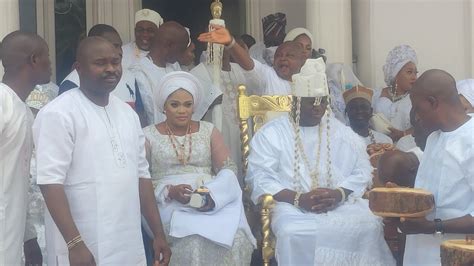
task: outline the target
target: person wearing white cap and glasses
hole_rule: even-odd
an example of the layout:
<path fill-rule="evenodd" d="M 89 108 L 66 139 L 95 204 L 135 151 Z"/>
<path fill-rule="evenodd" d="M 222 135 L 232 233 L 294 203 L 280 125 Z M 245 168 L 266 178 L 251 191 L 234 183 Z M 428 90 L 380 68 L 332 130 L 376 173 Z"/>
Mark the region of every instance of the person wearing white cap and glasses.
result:
<path fill-rule="evenodd" d="M 414 49 L 407 45 L 399 45 L 392 49 L 387 56 L 385 65 L 383 66 L 384 78 L 387 87 L 380 90 L 376 90 L 374 93 L 373 105 L 375 113 L 381 113 L 386 118 L 390 125 L 386 133 L 391 137 L 394 143 L 403 137 L 412 133 L 412 125 L 410 124 L 409 113 L 411 109 L 411 102 L 409 96 L 410 91 L 417 78 L 417 66 L 418 62 L 416 53 Z"/>
<path fill-rule="evenodd" d="M 169 265 L 249 265 L 255 242 L 246 219 L 242 202 L 242 193 L 236 175 L 236 166 L 230 158 L 229 150 L 225 145 L 221 133 L 210 123 L 192 119 L 193 114 L 203 102 L 204 89 L 196 78 L 187 72 L 177 71 L 164 76 L 154 96 L 157 109 L 165 114 L 166 121 L 144 128 L 147 145 L 147 155 L 151 168 L 151 174 L 158 206 L 170 246 L 173 254 Z"/>
<path fill-rule="evenodd" d="M 148 9 L 143 9 L 135 12 L 135 39 L 136 40 L 122 46 L 123 54 L 123 67 L 126 68 L 135 63 L 141 58 L 145 57 L 148 53 L 150 49 L 152 39 L 156 33 L 157 29 L 163 24 L 163 19 L 160 14 L 152 10 Z"/>
<path fill-rule="evenodd" d="M 466 113 L 474 113 L 474 79 L 465 79 L 467 80 L 462 80 L 457 82 L 456 85 L 459 95 L 461 102 L 463 105 L 466 111 Z"/>
<path fill-rule="evenodd" d="M 371 180 L 371 168 L 362 139 L 348 127 L 331 115 L 328 106 L 329 93 L 323 59 L 307 59 L 300 73 L 293 75 L 293 101 L 291 114 L 270 121 L 257 132 L 252 141 L 246 180 L 252 190 L 251 198 L 256 203 L 262 194 L 271 194 L 276 202 L 272 214 L 272 229 L 276 238 L 276 259 L 279 265 L 394 265 L 394 260 L 384 239 L 382 220 L 371 213 L 365 200 L 361 198 Z"/>

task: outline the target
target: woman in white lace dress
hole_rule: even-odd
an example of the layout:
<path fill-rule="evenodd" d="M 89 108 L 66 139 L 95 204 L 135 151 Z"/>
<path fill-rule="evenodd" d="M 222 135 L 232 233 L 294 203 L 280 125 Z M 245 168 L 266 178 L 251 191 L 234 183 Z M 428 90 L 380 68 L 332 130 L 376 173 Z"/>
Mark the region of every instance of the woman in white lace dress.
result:
<path fill-rule="evenodd" d="M 235 174 L 236 168 L 229 156 L 229 150 L 225 145 L 221 134 L 211 123 L 191 121 L 193 109 L 200 104 L 200 85 L 198 80 L 189 73 L 178 71 L 165 75 L 155 95 L 155 106 L 167 116 L 164 122 L 144 128 L 147 144 L 147 154 L 150 164 L 156 199 L 172 252 L 171 265 L 249 265 L 255 242 L 246 219 L 242 202 L 242 193 Z M 193 194 L 198 188 L 209 191 L 200 197 Z"/>
<path fill-rule="evenodd" d="M 409 45 L 399 45 L 392 49 L 388 54 L 385 65 L 383 67 L 384 77 L 387 87 L 380 90 L 375 90 L 373 98 L 373 107 L 375 113 L 382 113 L 392 125 L 390 136 L 395 143 L 401 138 L 412 133 L 412 127 L 410 123 L 409 115 L 411 108 L 411 103 L 409 93 L 417 78 L 417 59 L 416 52 Z"/>

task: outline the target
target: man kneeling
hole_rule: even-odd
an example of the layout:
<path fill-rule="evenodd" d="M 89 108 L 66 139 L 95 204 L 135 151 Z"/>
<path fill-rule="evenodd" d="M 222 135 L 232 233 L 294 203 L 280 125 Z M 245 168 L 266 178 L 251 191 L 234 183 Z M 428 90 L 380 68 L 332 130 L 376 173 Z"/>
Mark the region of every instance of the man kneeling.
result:
<path fill-rule="evenodd" d="M 252 199 L 255 203 L 264 194 L 272 194 L 276 202 L 272 217 L 272 229 L 276 237 L 276 258 L 279 265 L 394 265 L 394 260 L 384 239 L 381 219 L 373 215 L 368 208 L 368 202 L 361 198 L 371 180 L 371 167 L 361 138 L 331 115 L 328 106 L 329 93 L 325 73 L 325 66 L 322 59 L 308 59 L 299 74 L 293 75 L 293 110 L 290 115 L 273 120 L 260 129 L 252 140 L 249 158 L 247 181 L 252 187 Z"/>

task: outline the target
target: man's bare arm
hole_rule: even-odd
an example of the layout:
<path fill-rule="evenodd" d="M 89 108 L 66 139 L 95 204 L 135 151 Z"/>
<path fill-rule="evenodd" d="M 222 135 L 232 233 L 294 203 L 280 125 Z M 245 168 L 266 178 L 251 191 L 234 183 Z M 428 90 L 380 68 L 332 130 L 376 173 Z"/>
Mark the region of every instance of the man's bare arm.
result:
<path fill-rule="evenodd" d="M 67 243 L 69 241 L 80 234 L 73 220 L 67 198 L 65 194 L 64 187 L 63 185 L 55 184 L 51 184 L 47 185 L 39 185 L 48 209 L 53 219 L 64 238 Z"/>
<path fill-rule="evenodd" d="M 47 207 L 54 221 L 62 235 L 66 243 L 70 241 L 74 238 L 80 235 L 79 231 L 74 223 L 67 198 L 64 190 L 64 186 L 59 184 L 51 184 L 47 185 L 39 185 Z M 93 256 L 83 241 L 81 241 L 69 250 L 69 260 L 71 265 L 95 265 L 95 261 Z"/>
<path fill-rule="evenodd" d="M 153 247 L 155 254 L 155 261 L 159 261 L 161 265 L 168 265 L 171 255 L 171 251 L 166 241 L 166 238 L 157 206 L 152 184 L 151 179 L 139 178 L 139 190 L 141 211 L 147 222 L 154 236 Z"/>

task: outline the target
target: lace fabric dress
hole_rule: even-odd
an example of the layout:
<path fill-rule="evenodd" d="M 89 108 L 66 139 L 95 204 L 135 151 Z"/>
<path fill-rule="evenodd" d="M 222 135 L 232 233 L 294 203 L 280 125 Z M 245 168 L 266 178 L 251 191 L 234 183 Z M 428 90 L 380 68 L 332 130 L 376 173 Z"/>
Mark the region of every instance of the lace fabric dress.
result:
<path fill-rule="evenodd" d="M 216 176 L 212 178 L 217 179 L 222 169 L 231 169 L 234 174 L 236 170 L 235 164 L 231 163 L 227 152 L 226 159 L 216 163 L 217 158 L 222 158 L 219 147 L 212 147 L 212 142 L 214 126 L 210 123 L 201 121 L 199 131 L 191 134 L 192 144 L 192 151 L 189 162 L 185 165 L 179 163 L 168 135 L 161 134 L 154 125 L 145 128 L 144 130 L 147 141 L 147 154 L 150 164 L 152 180 L 155 190 L 155 194 L 169 245 L 172 251 L 170 265 L 249 265 L 254 246 L 254 240 L 242 211 L 231 247 L 227 247 L 204 237 L 199 234 L 193 234 L 183 237 L 175 237 L 170 235 L 172 224 L 181 223 L 190 223 L 194 221 L 177 221 L 178 214 L 185 212 L 187 207 L 176 201 L 168 199 L 166 195 L 166 185 L 187 183 L 195 188 L 195 179 L 203 175 Z M 214 230 L 215 234 L 222 234 L 228 228 L 207 228 L 207 230 Z M 204 214 L 196 212 L 197 222 L 201 216 L 217 215 L 213 213 Z M 196 222 L 191 226 L 200 227 L 206 227 L 210 225 Z M 176 136 L 178 142 L 184 143 L 186 136 Z M 185 177 L 179 181 L 172 181 L 176 178 Z M 219 204 L 216 199 L 216 209 Z M 242 205 L 241 198 L 238 204 Z M 231 175 L 236 179 L 235 174 Z"/>
<path fill-rule="evenodd" d="M 381 97 L 381 93 L 383 89 L 378 89 L 374 91 L 372 104 L 374 109 L 374 113 L 382 113 L 390 122 L 393 127 L 397 129 L 402 131 L 407 130 L 412 127 L 410 120 L 409 114 L 412 106 L 410 98 L 408 94 L 404 96 L 400 99 L 396 101 L 392 101 L 392 100 L 386 97 Z"/>

